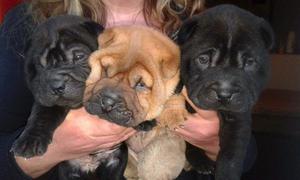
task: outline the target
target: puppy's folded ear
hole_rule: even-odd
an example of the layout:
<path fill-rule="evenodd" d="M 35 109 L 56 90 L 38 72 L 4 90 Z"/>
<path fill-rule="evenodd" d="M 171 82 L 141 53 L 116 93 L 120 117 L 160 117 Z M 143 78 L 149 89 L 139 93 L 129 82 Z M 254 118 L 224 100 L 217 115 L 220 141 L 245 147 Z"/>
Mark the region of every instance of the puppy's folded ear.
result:
<path fill-rule="evenodd" d="M 274 44 L 275 39 L 274 37 L 274 33 L 272 28 L 268 22 L 263 19 L 261 19 L 261 21 L 259 25 L 259 30 L 263 40 L 267 49 L 271 50 Z"/>
<path fill-rule="evenodd" d="M 86 81 L 85 86 L 85 90 L 84 95 L 83 102 L 87 102 L 90 98 L 92 96 L 93 90 L 97 82 L 98 81 L 100 80 L 102 72 L 102 68 L 100 58 L 101 60 L 102 55 L 102 51 L 98 50 L 99 51 L 94 51 L 89 57 L 89 66 L 91 67 L 91 71 Z"/>
<path fill-rule="evenodd" d="M 97 36 L 102 32 L 103 32 L 104 29 L 103 26 L 95 22 L 91 21 L 86 21 L 88 22 L 84 22 L 82 25 L 88 32 L 92 34 Z"/>
<path fill-rule="evenodd" d="M 178 34 L 177 42 L 179 45 L 182 44 L 189 39 L 194 32 L 197 26 L 197 22 L 198 22 L 196 18 L 197 17 L 193 17 L 189 19 L 184 22 L 181 27 Z"/>
<path fill-rule="evenodd" d="M 112 42 L 113 42 L 115 37 L 115 32 L 111 29 L 109 29 L 105 31 L 98 37 L 98 43 L 101 49 L 102 48 L 109 46 Z"/>

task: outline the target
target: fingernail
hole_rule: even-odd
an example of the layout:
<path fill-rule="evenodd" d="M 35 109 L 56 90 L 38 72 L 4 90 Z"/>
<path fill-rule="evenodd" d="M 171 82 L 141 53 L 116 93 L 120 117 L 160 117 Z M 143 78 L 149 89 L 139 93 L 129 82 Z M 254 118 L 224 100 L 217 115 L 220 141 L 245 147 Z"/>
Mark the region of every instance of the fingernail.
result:
<path fill-rule="evenodd" d="M 184 129 L 185 126 L 181 124 L 178 126 L 183 129 Z"/>

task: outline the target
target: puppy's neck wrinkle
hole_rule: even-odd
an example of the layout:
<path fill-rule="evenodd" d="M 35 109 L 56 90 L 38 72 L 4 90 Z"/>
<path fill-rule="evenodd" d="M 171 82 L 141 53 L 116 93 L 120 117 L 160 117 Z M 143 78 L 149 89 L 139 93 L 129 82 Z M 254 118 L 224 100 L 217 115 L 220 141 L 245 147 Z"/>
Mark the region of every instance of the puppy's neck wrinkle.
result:
<path fill-rule="evenodd" d="M 156 119 L 151 119 L 153 120 L 147 120 L 134 127 L 134 129 L 136 129 L 138 131 L 149 131 L 153 129 L 157 124 L 157 123 Z"/>

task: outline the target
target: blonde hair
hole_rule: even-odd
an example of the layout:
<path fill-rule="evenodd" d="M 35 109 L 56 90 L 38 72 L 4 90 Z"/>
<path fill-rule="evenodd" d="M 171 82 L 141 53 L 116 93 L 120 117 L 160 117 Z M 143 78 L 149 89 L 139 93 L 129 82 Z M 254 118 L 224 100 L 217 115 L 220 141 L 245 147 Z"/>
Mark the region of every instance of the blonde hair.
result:
<path fill-rule="evenodd" d="M 204 0 L 144 0 L 143 14 L 148 25 L 155 26 L 160 29 L 165 33 L 169 33 L 176 30 L 181 24 L 182 20 L 182 16 L 187 17 L 200 12 L 204 6 Z M 34 19 L 38 22 L 43 21 L 49 17 L 54 16 L 61 14 L 72 14 L 84 16 L 90 18 L 95 21 L 105 26 L 106 20 L 106 15 L 105 6 L 102 0 L 31 0 L 31 5 L 29 9 L 33 15 Z"/>

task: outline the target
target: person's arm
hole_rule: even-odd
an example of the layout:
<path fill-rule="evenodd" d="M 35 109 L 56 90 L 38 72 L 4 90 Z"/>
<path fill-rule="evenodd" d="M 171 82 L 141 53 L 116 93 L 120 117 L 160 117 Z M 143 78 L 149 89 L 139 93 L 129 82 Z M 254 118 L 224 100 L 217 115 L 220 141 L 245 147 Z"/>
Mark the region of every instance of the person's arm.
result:
<path fill-rule="evenodd" d="M 186 100 L 196 112 L 193 114 L 189 114 L 186 121 L 176 129 L 176 132 L 188 142 L 195 146 L 204 150 L 206 155 L 212 160 L 215 161 L 217 157 L 220 148 L 219 145 L 219 135 L 218 137 L 220 122 L 219 117 L 216 111 L 204 110 L 198 108 L 191 102 L 187 96 L 185 89 L 184 88 L 183 94 L 186 98 Z"/>
<path fill-rule="evenodd" d="M 84 108 L 81 108 L 76 110 L 71 110 L 68 114 L 66 118 L 58 128 L 54 132 L 52 142 L 49 146 L 45 154 L 41 156 L 34 157 L 29 159 L 25 159 L 21 157 L 15 157 L 18 164 L 23 171 L 29 176 L 34 178 L 38 177 L 47 172 L 53 167 L 61 161 L 73 159 L 81 157 L 87 155 L 100 149 L 106 149 L 112 147 L 117 144 L 125 140 L 130 136 L 135 133 L 134 129 L 122 127 L 111 123 L 105 120 L 100 120 L 97 116 L 91 115 L 86 112 Z"/>
<path fill-rule="evenodd" d="M 83 108 L 71 111 L 61 125 L 55 130 L 53 140 L 49 147 L 48 151 L 42 156 L 26 159 L 22 157 L 15 157 L 10 151 L 12 144 L 22 131 L 30 114 L 33 99 L 25 84 L 23 68 L 24 64 L 23 52 L 25 47 L 26 41 L 28 34 L 32 27 L 30 25 L 30 17 L 26 17 L 26 6 L 22 5 L 9 12 L 0 28 L 0 82 L 1 86 L 0 91 L 0 166 L 0 179 L 21 180 L 31 179 L 42 175 L 47 172 L 58 163 L 62 161 L 80 157 L 88 154 L 97 150 L 111 147 L 127 138 L 134 133 L 134 129 L 124 128 L 97 118 L 86 113 Z M 56 170 L 52 178 L 46 178 L 55 180 Z"/>
<path fill-rule="evenodd" d="M 1 179 L 21 180 L 24 180 L 31 179 L 30 177 L 23 173 L 23 171 L 19 168 L 14 159 L 12 154 L 10 152 L 10 148 L 14 140 L 18 135 L 21 131 L 23 129 L 18 130 L 13 133 L 5 134 L 1 134 L 0 137 L 0 154 L 0 175 Z"/>

